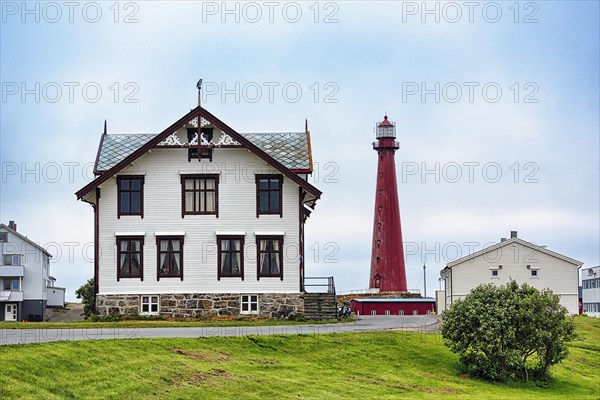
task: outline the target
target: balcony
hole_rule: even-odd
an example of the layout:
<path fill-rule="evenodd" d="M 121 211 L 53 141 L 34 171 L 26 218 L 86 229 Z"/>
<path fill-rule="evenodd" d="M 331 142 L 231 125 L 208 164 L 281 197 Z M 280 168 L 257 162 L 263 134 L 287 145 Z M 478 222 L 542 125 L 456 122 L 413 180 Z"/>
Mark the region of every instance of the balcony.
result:
<path fill-rule="evenodd" d="M 0 302 L 22 302 L 24 298 L 23 293 L 22 291 L 3 291 L 1 292 L 0 293 Z"/>
<path fill-rule="evenodd" d="M 0 265 L 0 278 L 9 277 L 23 277 L 24 275 L 24 266 L 18 265 Z"/>

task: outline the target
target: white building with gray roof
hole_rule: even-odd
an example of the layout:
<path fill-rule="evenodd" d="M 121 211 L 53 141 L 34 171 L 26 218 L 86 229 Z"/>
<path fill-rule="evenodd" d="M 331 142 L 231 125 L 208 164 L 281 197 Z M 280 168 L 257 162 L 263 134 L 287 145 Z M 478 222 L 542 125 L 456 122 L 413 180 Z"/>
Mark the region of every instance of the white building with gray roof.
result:
<path fill-rule="evenodd" d="M 64 296 L 65 288 L 55 287 L 55 280 L 50 274 L 50 253 L 37 243 L 17 231 L 17 225 L 11 220 L 8 226 L 0 223 L 0 250 L 2 257 L 0 268 L 0 321 L 42 321 L 47 307 L 64 307 Z"/>
<path fill-rule="evenodd" d="M 306 126 L 304 132 L 258 133 L 240 134 L 199 105 L 159 134 L 110 134 L 105 130 L 101 137 L 95 164 L 96 179 L 76 193 L 79 199 L 92 205 L 95 217 L 95 258 L 96 306 L 99 314 L 126 313 L 183 317 L 243 315 L 278 316 L 304 312 L 304 224 L 321 195 L 320 191 L 307 181 L 312 171 L 310 134 Z"/>

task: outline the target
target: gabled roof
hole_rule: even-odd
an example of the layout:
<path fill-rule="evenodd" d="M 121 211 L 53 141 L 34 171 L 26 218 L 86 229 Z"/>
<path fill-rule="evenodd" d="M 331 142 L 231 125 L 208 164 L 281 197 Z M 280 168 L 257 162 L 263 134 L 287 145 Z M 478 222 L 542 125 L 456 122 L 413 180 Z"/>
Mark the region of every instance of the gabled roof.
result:
<path fill-rule="evenodd" d="M 580 266 L 584 263 L 563 255 L 549 250 L 545 248 L 515 237 L 516 238 L 511 238 L 471 254 L 458 259 L 447 264 L 445 269 L 451 268 L 466 261 L 468 261 L 487 253 L 491 252 L 514 243 L 520 244 L 527 247 L 548 255 L 563 260 L 576 266 Z"/>
<path fill-rule="evenodd" d="M 108 134 L 103 136 L 100 145 L 98 156 L 94 170 L 96 172 L 101 172 L 109 170 L 111 168 L 156 136 L 157 134 Z"/>
<path fill-rule="evenodd" d="M 11 233 L 30 244 L 45 254 L 50 257 L 52 257 L 52 255 L 44 248 L 35 242 L 31 240 L 25 236 L 16 231 L 12 229 L 8 226 L 3 223 L 0 223 L 0 229 L 3 229 Z"/>
<path fill-rule="evenodd" d="M 308 172 L 312 170 L 309 132 L 287 132 L 285 133 L 240 133 L 246 138 L 266 153 L 292 171 Z M 100 173 L 107 171 L 156 136 L 158 134 L 108 134 L 103 136 L 100 146 L 94 171 Z"/>
<path fill-rule="evenodd" d="M 313 196 L 314 200 L 318 199 L 322 193 L 316 188 L 295 173 L 281 162 L 275 158 L 275 153 L 282 154 L 278 151 L 269 153 L 262 149 L 250 139 L 238 133 L 207 110 L 199 106 L 186 114 L 177 121 L 160 133 L 154 136 L 134 150 L 130 147 L 119 149 L 123 154 L 128 153 L 124 158 L 117 160 L 110 157 L 104 159 L 116 162 L 108 168 L 108 170 L 91 182 L 85 186 L 76 193 L 77 198 L 80 199 L 94 189 L 164 140 L 175 131 L 196 117 L 200 121 L 202 117 L 209 121 L 214 126 L 219 129 L 256 155 L 272 166 L 304 189 Z M 103 147 L 103 143 L 110 135 L 103 134 L 102 138 L 101 147 Z M 97 157 L 97 166 L 100 161 L 101 155 L 99 150 Z M 308 147 L 310 150 L 310 143 L 308 135 L 307 138 Z M 117 139 L 113 144 L 118 143 Z"/>

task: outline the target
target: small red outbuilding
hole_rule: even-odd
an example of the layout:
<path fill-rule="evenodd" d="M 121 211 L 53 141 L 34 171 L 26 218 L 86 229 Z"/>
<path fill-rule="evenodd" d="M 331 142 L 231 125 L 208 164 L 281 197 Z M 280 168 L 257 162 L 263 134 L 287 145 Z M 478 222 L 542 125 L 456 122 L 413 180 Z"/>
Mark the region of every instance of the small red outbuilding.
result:
<path fill-rule="evenodd" d="M 352 311 L 357 315 L 423 315 L 430 314 L 435 312 L 435 299 L 431 298 L 360 298 L 351 300 Z"/>

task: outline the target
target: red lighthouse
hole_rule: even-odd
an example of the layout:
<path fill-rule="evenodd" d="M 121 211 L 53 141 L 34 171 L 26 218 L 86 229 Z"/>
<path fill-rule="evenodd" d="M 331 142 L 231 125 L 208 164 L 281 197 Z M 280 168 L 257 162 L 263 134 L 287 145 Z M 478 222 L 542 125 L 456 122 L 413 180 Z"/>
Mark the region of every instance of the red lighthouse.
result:
<path fill-rule="evenodd" d="M 395 163 L 395 153 L 400 144 L 396 141 L 396 130 L 395 123 L 389 121 L 386 114 L 383 121 L 376 126 L 376 135 L 377 141 L 372 144 L 378 155 L 377 179 L 375 203 L 373 233 L 372 251 L 369 288 L 376 288 L 383 292 L 392 292 L 407 291 L 405 266 L 396 176 Z"/>

